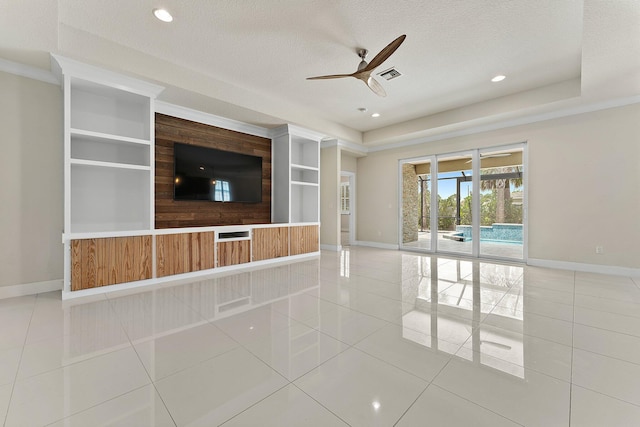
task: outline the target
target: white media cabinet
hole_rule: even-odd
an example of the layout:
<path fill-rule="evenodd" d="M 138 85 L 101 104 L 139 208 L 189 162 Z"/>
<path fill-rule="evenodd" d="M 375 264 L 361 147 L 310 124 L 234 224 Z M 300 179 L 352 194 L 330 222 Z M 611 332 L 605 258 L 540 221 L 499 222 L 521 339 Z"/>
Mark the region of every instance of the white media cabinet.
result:
<path fill-rule="evenodd" d="M 295 260 L 319 255 L 320 135 L 286 124 L 274 131 L 272 141 L 272 224 L 155 229 L 154 194 L 155 165 L 154 154 L 155 143 L 154 132 L 155 99 L 164 89 L 160 86 L 52 54 L 52 69 L 61 81 L 64 94 L 64 226 L 62 240 L 65 247 L 63 299 L 123 289 L 287 260 Z"/>

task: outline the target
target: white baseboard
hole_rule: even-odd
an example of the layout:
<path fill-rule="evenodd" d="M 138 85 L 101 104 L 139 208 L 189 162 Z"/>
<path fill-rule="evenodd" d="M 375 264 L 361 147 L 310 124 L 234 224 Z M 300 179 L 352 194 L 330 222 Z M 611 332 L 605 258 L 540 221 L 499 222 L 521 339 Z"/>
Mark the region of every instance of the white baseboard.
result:
<path fill-rule="evenodd" d="M 395 244 L 389 244 L 377 242 L 369 241 L 356 241 L 353 245 L 361 246 L 379 248 L 384 249 L 397 250 L 399 249 L 399 245 Z"/>
<path fill-rule="evenodd" d="M 624 267 L 603 265 L 551 260 L 528 258 L 527 265 L 542 267 L 584 272 L 606 274 L 630 277 L 640 277 L 640 269 Z"/>
<path fill-rule="evenodd" d="M 343 249 L 341 245 L 333 245 L 321 244 L 320 247 L 321 250 L 325 250 L 337 252 Z"/>
<path fill-rule="evenodd" d="M 53 291 L 62 290 L 63 282 L 62 278 L 57 280 L 45 281 L 14 285 L 0 287 L 0 299 L 31 295 L 40 293 Z"/>

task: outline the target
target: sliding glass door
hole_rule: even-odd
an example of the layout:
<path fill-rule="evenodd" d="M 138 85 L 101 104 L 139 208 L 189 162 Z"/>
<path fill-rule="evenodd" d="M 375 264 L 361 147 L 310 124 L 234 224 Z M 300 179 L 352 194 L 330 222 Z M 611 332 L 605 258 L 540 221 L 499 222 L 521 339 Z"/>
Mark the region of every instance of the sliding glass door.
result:
<path fill-rule="evenodd" d="M 467 256 L 520 260 L 525 259 L 526 228 L 525 167 L 525 144 L 472 150 L 463 152 L 428 156 L 400 161 L 400 178 L 402 182 L 401 219 L 401 248 L 405 249 L 456 254 Z"/>
<path fill-rule="evenodd" d="M 437 171 L 437 249 L 442 252 L 447 252 L 468 255 L 473 255 L 472 240 L 472 191 L 473 167 L 472 152 L 445 156 L 437 156 L 438 167 Z"/>
<path fill-rule="evenodd" d="M 518 147 L 509 149 L 499 149 L 481 150 L 480 155 L 481 162 L 480 201 L 481 208 L 479 250 L 481 256 L 515 259 L 523 259 L 524 223 L 524 178 L 523 147 Z"/>
<path fill-rule="evenodd" d="M 404 164 L 401 169 L 403 210 L 402 217 L 402 246 L 407 248 L 434 251 L 432 239 L 432 218 L 431 214 L 432 196 L 432 158 L 427 158 L 413 160 L 413 162 Z"/>

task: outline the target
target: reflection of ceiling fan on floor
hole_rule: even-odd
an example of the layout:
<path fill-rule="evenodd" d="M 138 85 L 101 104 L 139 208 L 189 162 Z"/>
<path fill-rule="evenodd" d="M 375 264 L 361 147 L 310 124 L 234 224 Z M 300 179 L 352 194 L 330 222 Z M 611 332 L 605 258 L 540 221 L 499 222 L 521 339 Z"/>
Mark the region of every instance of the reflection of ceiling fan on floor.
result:
<path fill-rule="evenodd" d="M 401 35 L 388 45 L 381 51 L 368 63 L 364 60 L 368 52 L 366 49 L 359 48 L 356 52 L 361 59 L 356 72 L 349 74 L 339 74 L 310 77 L 306 80 L 331 79 L 353 77 L 363 81 L 373 92 L 382 97 L 386 97 L 386 93 L 384 89 L 371 75 L 374 69 L 380 65 L 394 53 L 406 38 L 406 35 Z"/>
<path fill-rule="evenodd" d="M 512 153 L 494 153 L 496 154 L 492 154 L 480 155 L 480 160 L 491 158 L 507 157 L 512 155 L 510 154 Z M 472 162 L 472 160 L 471 159 L 466 162 L 467 164 Z"/>

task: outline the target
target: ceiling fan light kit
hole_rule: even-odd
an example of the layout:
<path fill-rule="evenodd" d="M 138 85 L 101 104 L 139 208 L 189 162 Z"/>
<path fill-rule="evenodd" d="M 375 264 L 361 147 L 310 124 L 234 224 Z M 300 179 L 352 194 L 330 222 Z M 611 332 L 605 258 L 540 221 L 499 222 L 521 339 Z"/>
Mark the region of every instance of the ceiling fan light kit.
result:
<path fill-rule="evenodd" d="M 371 75 L 372 72 L 392 55 L 404 41 L 407 35 L 401 35 L 380 51 L 368 64 L 365 60 L 368 50 L 361 48 L 356 51 L 361 60 L 356 71 L 350 74 L 340 74 L 311 77 L 307 78 L 308 80 L 331 79 L 350 77 L 356 78 L 362 81 L 375 93 L 379 96 L 385 97 L 386 93 L 383 87 Z"/>

